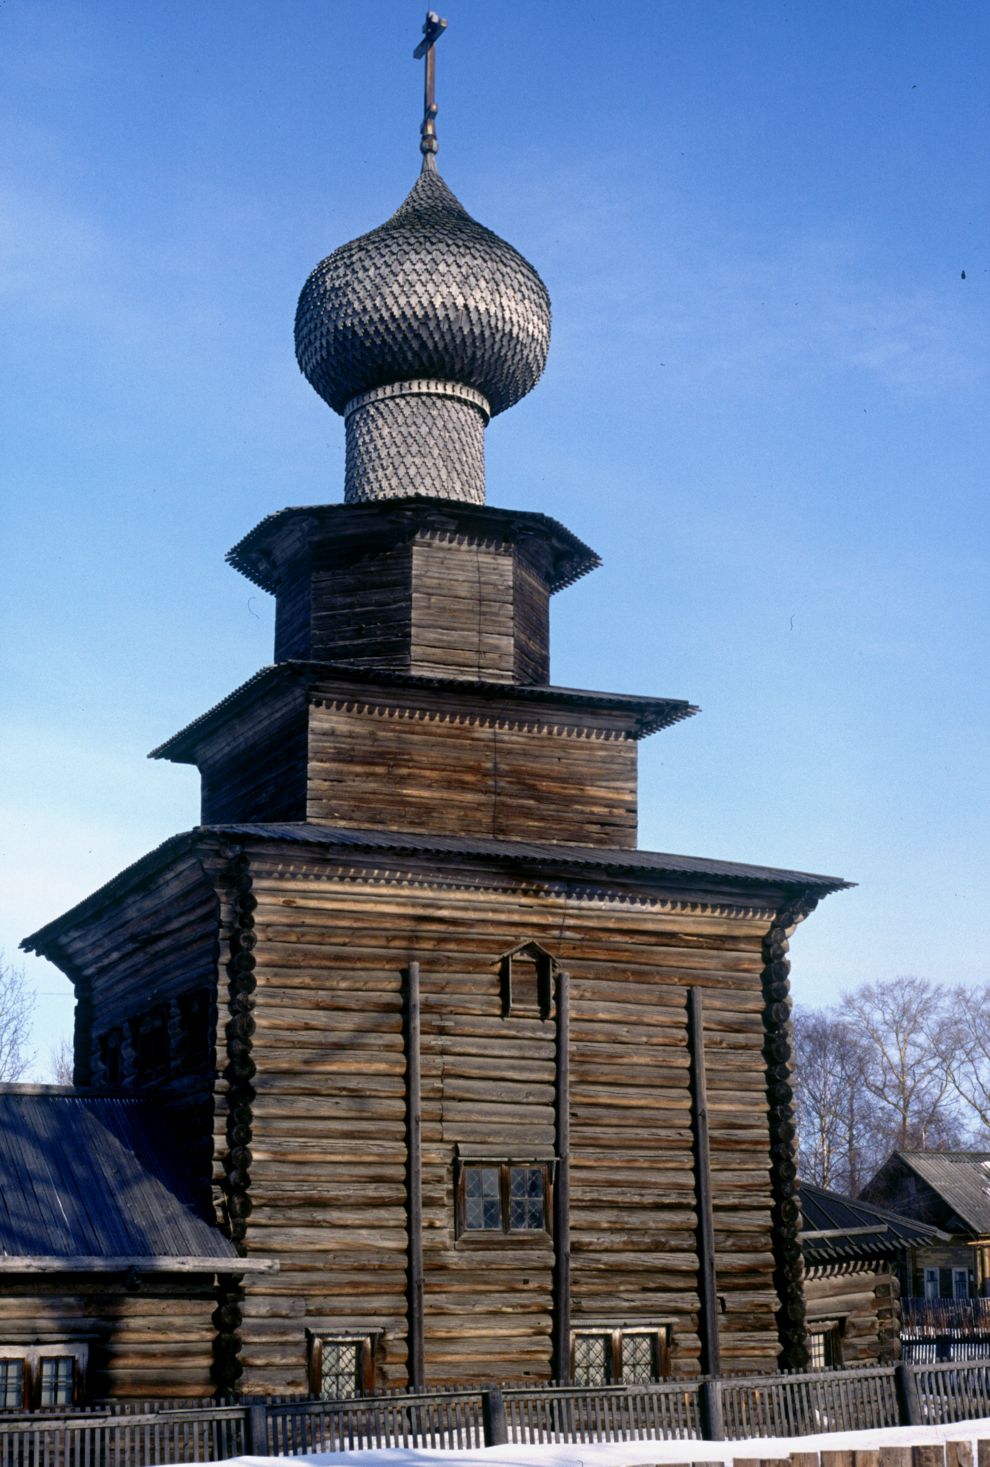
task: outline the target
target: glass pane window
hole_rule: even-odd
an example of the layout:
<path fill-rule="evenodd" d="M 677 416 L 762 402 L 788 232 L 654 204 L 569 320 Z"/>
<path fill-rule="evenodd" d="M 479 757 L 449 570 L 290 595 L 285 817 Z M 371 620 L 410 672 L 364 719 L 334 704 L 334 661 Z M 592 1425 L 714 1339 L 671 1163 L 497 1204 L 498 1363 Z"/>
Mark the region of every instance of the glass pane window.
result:
<path fill-rule="evenodd" d="M 0 1359 L 0 1408 L 17 1409 L 23 1407 L 24 1381 L 24 1359 Z"/>
<path fill-rule="evenodd" d="M 611 1334 L 577 1334 L 574 1341 L 574 1384 L 593 1386 L 608 1384 L 611 1379 Z"/>
<path fill-rule="evenodd" d="M 659 1380 L 657 1337 L 655 1333 L 641 1333 L 629 1332 L 622 1335 L 622 1384 L 644 1384 Z"/>
<path fill-rule="evenodd" d="M 509 1230 L 543 1230 L 545 1223 L 544 1188 L 544 1168 L 532 1166 L 511 1166 L 510 1171 L 509 1202 Z"/>
<path fill-rule="evenodd" d="M 952 1268 L 952 1297 L 957 1300 L 969 1298 L 969 1274 L 966 1268 Z"/>
<path fill-rule="evenodd" d="M 809 1365 L 812 1370 L 820 1370 L 825 1368 L 826 1364 L 825 1334 L 821 1332 L 816 1333 L 812 1332 L 809 1337 Z"/>
<path fill-rule="evenodd" d="M 360 1341 L 323 1339 L 322 1346 L 320 1393 L 324 1399 L 333 1400 L 356 1397 L 360 1392 Z"/>
<path fill-rule="evenodd" d="M 40 1406 L 71 1405 L 73 1398 L 75 1360 L 72 1356 L 41 1358 Z"/>
<path fill-rule="evenodd" d="M 463 1225 L 465 1230 L 500 1230 L 502 1225 L 501 1210 L 500 1167 L 467 1166 L 465 1170 L 464 1183 L 464 1214 Z"/>

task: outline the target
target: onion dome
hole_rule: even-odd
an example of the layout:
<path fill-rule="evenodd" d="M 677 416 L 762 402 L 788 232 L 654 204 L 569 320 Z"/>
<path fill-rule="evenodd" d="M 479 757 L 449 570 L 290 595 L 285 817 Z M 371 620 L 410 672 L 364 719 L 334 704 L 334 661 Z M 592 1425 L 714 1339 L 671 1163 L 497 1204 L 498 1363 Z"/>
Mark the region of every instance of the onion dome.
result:
<path fill-rule="evenodd" d="M 534 268 L 505 241 L 475 221 L 446 186 L 429 155 L 417 182 L 402 205 L 385 224 L 336 250 L 314 269 L 301 292 L 295 323 L 296 354 L 301 369 L 320 397 L 342 415 L 353 398 L 392 384 L 428 380 L 459 384 L 481 394 L 490 417 L 513 405 L 532 389 L 542 373 L 550 343 L 550 304 L 547 290 Z"/>

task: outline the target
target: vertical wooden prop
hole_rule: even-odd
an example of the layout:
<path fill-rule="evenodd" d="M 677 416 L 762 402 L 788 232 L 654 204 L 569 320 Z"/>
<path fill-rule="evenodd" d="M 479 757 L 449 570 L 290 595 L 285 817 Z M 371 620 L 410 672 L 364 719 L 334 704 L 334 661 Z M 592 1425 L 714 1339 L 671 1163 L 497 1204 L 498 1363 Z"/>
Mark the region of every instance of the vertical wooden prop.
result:
<path fill-rule="evenodd" d="M 569 1161 L 570 1139 L 569 1088 L 569 976 L 559 968 L 556 974 L 556 1031 L 555 1144 L 557 1163 L 553 1199 L 554 1248 L 552 1369 L 554 1380 L 569 1384 L 571 1373 L 570 1332 L 571 1305 L 569 1216 L 570 1212 L 570 1186 Z"/>
<path fill-rule="evenodd" d="M 424 1385 L 424 1301 L 422 1215 L 420 986 L 419 963 L 411 960 L 406 971 L 405 1033 L 406 1065 L 408 1261 L 407 1279 L 408 1357 L 409 1386 L 413 1389 L 422 1389 Z"/>
<path fill-rule="evenodd" d="M 699 1329 L 701 1348 L 700 1369 L 706 1377 L 720 1373 L 719 1316 L 715 1261 L 713 1209 L 709 1147 L 708 1114 L 703 1032 L 703 1000 L 700 988 L 693 987 L 688 990 L 688 1031 L 696 1198 L 698 1215 L 699 1297 L 700 1312 Z"/>

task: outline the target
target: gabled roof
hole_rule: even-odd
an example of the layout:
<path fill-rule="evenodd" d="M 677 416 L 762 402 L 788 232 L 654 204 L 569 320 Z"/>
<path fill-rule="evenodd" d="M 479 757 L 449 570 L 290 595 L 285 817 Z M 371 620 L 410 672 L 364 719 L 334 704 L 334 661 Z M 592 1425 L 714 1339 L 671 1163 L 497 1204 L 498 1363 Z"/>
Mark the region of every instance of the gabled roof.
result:
<path fill-rule="evenodd" d="M 255 1270 L 196 1204 L 194 1187 L 182 1163 L 174 1133 L 152 1101 L 115 1093 L 92 1093 L 71 1088 L 0 1084 L 0 1270 L 64 1267 L 65 1271 L 125 1268 L 237 1273 Z"/>
<path fill-rule="evenodd" d="M 802 1214 L 802 1249 L 808 1265 L 895 1257 L 904 1247 L 948 1239 L 940 1230 L 915 1219 L 802 1182 L 799 1189 Z"/>
<path fill-rule="evenodd" d="M 976 1235 L 990 1235 L 990 1151 L 970 1151 L 906 1150 L 895 1153 L 918 1177 L 934 1190 Z"/>

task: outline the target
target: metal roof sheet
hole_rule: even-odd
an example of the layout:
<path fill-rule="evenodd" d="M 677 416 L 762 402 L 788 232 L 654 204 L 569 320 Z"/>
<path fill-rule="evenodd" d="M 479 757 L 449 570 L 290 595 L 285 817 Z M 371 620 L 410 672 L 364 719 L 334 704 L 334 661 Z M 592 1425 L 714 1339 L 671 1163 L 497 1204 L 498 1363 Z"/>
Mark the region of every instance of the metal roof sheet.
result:
<path fill-rule="evenodd" d="M 451 836 L 381 830 L 348 829 L 310 824 L 276 824 L 242 823 L 199 827 L 172 837 L 125 869 L 76 906 L 22 941 L 21 948 L 48 956 L 56 949 L 60 934 L 87 913 L 179 855 L 202 843 L 235 840 L 281 842 L 360 852 L 380 851 L 410 857 L 473 859 L 539 875 L 549 868 L 566 878 L 606 879 L 610 876 L 644 879 L 651 877 L 693 877 L 712 885 L 771 886 L 807 893 L 818 898 L 855 885 L 840 878 L 764 866 L 639 850 Z"/>
<path fill-rule="evenodd" d="M 196 742 L 221 715 L 233 714 L 238 705 L 280 683 L 304 682 L 308 688 L 321 680 L 352 683 L 377 689 L 426 690 L 501 702 L 518 699 L 523 703 L 585 707 L 629 716 L 629 734 L 636 740 L 695 715 L 700 709 L 684 700 L 602 692 L 549 685 L 522 685 L 455 678 L 430 677 L 317 661 L 289 660 L 264 668 L 149 753 L 148 758 L 165 758 L 180 762 L 193 758 Z"/>
<path fill-rule="evenodd" d="M 196 1205 L 193 1187 L 178 1154 L 174 1134 L 151 1100 L 114 1095 L 95 1095 L 59 1087 L 1 1085 L 0 1090 L 0 1259 L 44 1258 L 97 1260 L 101 1258 L 230 1260 L 234 1272 L 239 1261 L 235 1247 Z"/>
<path fill-rule="evenodd" d="M 979 1235 L 990 1235 L 990 1151 L 964 1151 L 906 1150 L 896 1153 L 917 1175 L 942 1197 L 964 1223 Z"/>
<path fill-rule="evenodd" d="M 802 1246 L 807 1264 L 814 1264 L 893 1257 L 905 1247 L 947 1238 L 938 1229 L 912 1218 L 802 1182 L 799 1188 L 802 1217 Z"/>

